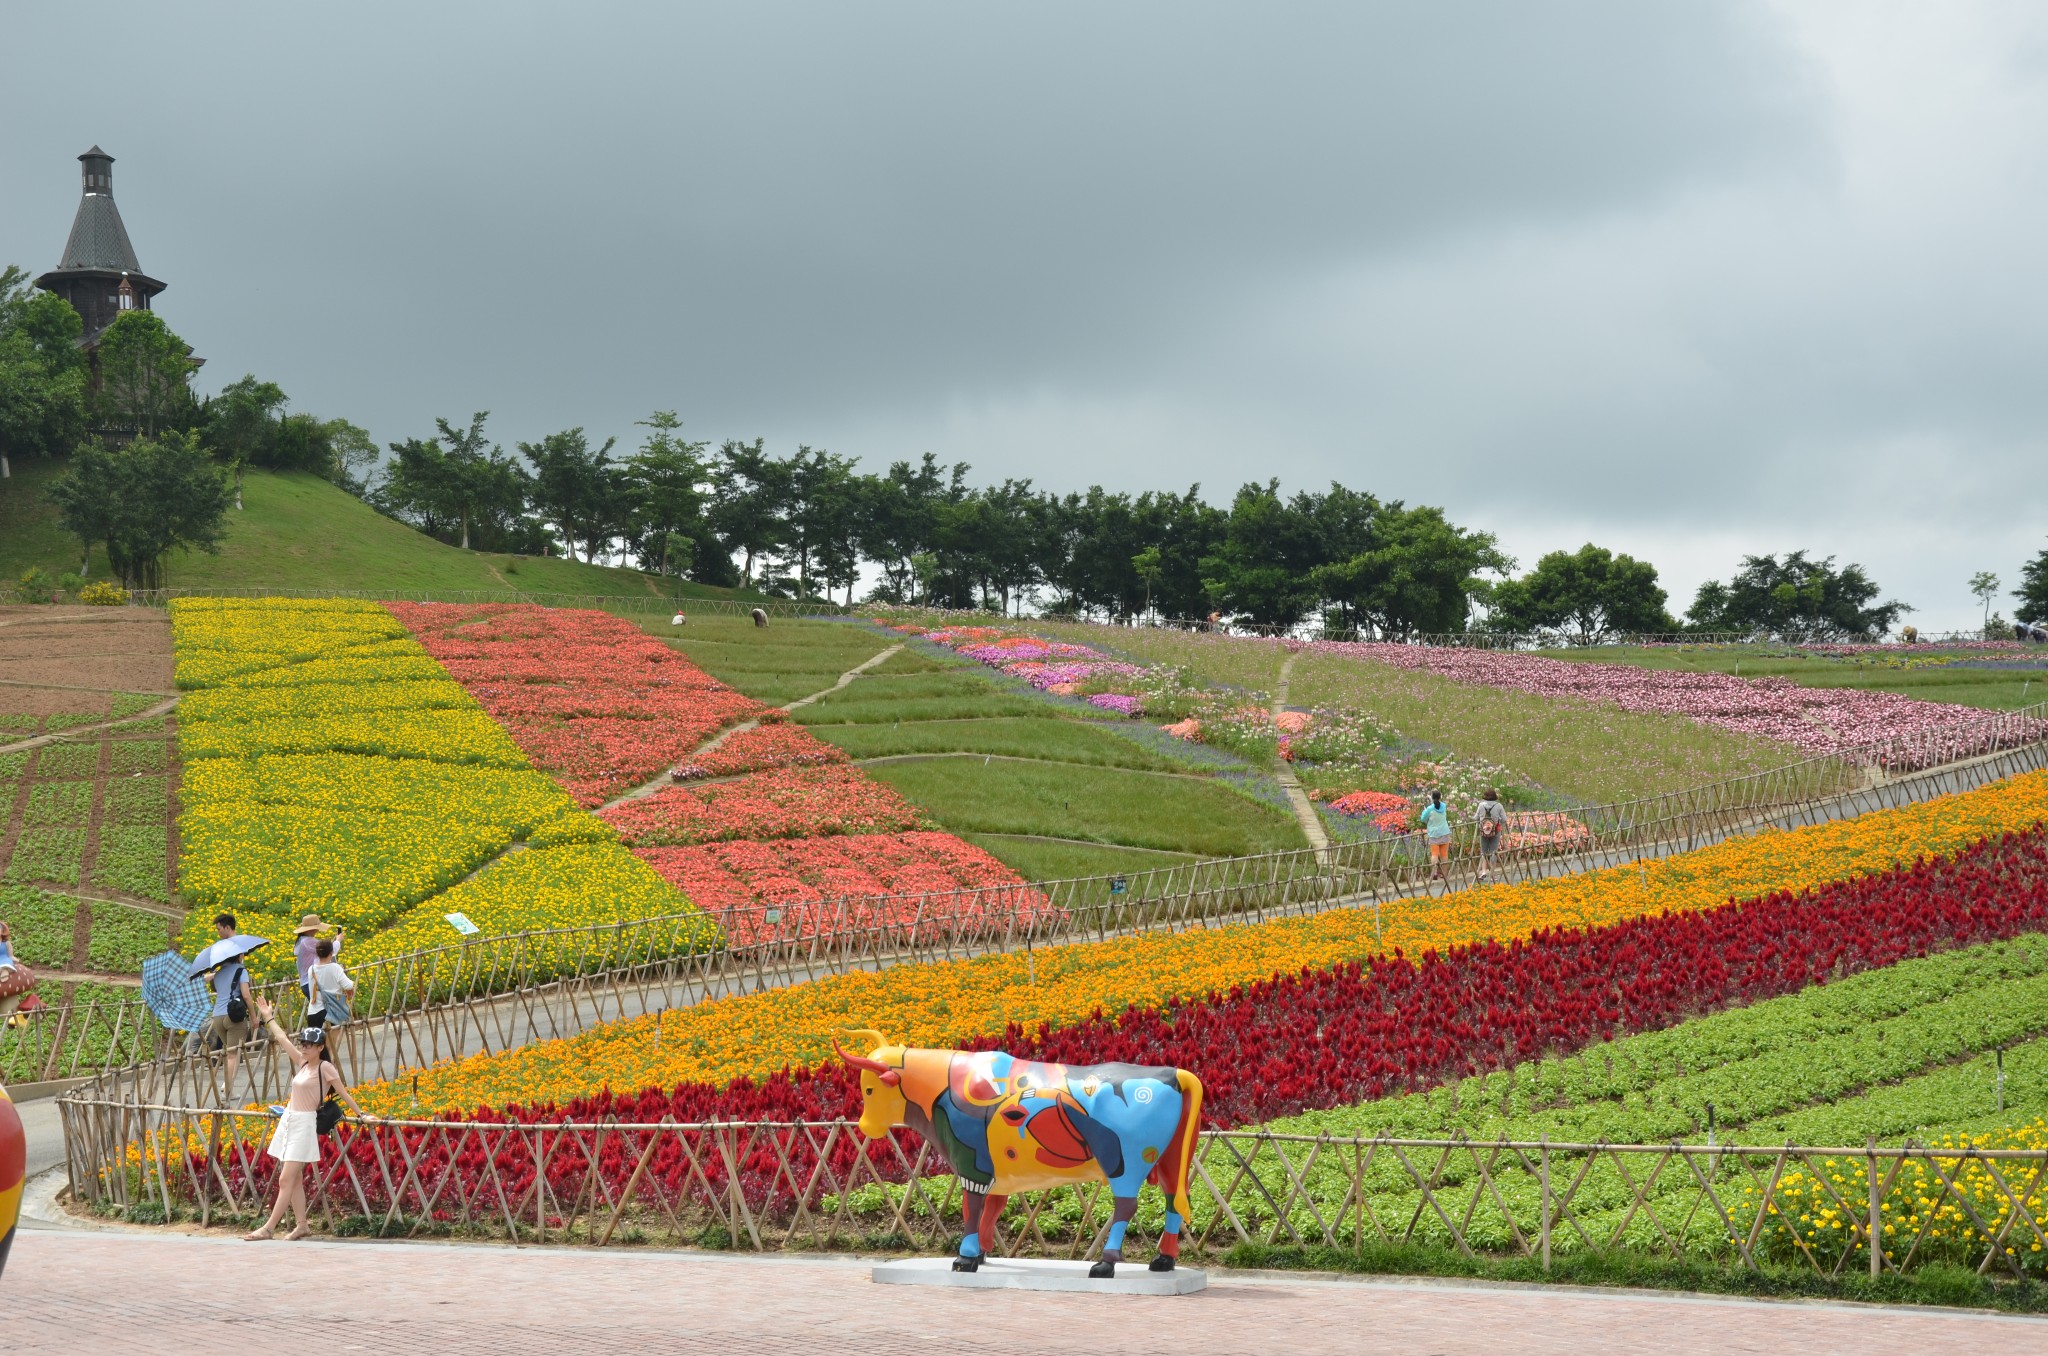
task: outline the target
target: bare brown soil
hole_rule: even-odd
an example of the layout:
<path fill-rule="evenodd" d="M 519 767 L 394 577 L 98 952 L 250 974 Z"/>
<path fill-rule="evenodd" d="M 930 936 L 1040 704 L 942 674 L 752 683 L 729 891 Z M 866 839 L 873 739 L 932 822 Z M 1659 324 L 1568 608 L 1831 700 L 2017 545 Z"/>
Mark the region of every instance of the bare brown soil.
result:
<path fill-rule="evenodd" d="M 172 692 L 173 660 L 169 620 L 165 613 L 136 608 L 10 608 L 0 608 L 0 683 L 45 685 L 71 691 Z M 57 711 L 89 708 L 61 705 L 49 709 Z"/>
<path fill-rule="evenodd" d="M 104 716 L 110 711 L 110 692 L 16 685 L 0 683 L 0 714 L 42 717 L 57 714 L 84 714 Z M 10 742 L 14 736 L 0 731 L 0 746 Z"/>

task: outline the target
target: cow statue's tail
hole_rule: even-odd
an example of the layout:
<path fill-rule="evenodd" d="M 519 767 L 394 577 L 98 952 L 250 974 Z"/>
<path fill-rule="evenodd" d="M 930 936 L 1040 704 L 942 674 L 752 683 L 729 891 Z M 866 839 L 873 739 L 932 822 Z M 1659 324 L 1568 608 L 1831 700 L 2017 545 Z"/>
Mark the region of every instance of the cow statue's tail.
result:
<path fill-rule="evenodd" d="M 1182 1097 L 1181 1113 L 1171 1143 L 1160 1157 L 1150 1177 L 1169 1197 L 1165 1227 L 1159 1243 L 1160 1258 L 1153 1263 L 1153 1270 L 1170 1270 L 1180 1250 L 1180 1235 L 1192 1212 L 1186 1187 L 1196 1149 L 1204 1091 L 1203 1084 L 1195 1074 L 1185 1069 L 1176 1069 L 1176 1078 Z"/>

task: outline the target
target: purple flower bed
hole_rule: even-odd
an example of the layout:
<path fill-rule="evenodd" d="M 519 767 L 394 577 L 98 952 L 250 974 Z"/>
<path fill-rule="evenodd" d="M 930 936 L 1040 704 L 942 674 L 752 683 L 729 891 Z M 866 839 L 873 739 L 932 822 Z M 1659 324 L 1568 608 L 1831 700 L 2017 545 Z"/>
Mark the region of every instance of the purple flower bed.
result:
<path fill-rule="evenodd" d="M 1405 670 L 1426 672 L 1464 682 L 1550 697 L 1575 697 L 1597 702 L 1611 702 L 1628 711 L 1682 716 L 1694 721 L 1786 743 L 1815 755 L 1891 737 L 1932 732 L 1985 720 L 1991 713 L 1973 708 L 1934 703 L 1880 691 L 1804 687 L 1778 678 L 1747 679 L 1724 674 L 1648 670 L 1625 665 L 1563 661 L 1528 655 L 1475 649 L 1364 643 L 1315 642 L 1305 647 L 1314 652 L 1373 661 Z M 2048 722 L 2033 721 L 2001 742 L 2048 737 Z"/>
<path fill-rule="evenodd" d="M 1106 710 L 1114 711 L 1127 716 L 1137 716 L 1140 712 L 1140 698 L 1131 695 L 1112 693 L 1090 695 L 1087 700 L 1090 705 Z"/>

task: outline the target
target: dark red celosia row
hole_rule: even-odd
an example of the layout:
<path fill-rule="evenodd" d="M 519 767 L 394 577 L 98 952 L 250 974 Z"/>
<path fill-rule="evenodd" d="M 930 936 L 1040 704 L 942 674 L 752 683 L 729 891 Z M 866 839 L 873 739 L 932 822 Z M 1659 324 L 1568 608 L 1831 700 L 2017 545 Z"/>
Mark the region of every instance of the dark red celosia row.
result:
<path fill-rule="evenodd" d="M 1799 894 L 1783 893 L 1710 911 L 1650 917 L 1598 929 L 1548 931 L 1523 940 L 1460 947 L 1411 962 L 1392 957 L 1265 981 L 1168 1007 L 1102 1015 L 1074 1026 L 964 1041 L 963 1048 L 1005 1048 L 1030 1057 L 1077 1063 L 1121 1061 L 1188 1066 L 1205 1079 L 1209 1124 L 1237 1125 L 1429 1087 L 1540 1056 L 1555 1055 L 1923 955 L 2048 928 L 2048 839 L 2038 830 L 1980 844 L 1965 853 Z M 466 1114 L 478 1122 L 826 1121 L 858 1113 L 853 1082 L 844 1069 L 830 1065 L 720 1087 L 693 1085 L 597 1095 L 563 1106 L 484 1108 Z M 585 1148 L 567 1136 L 542 1149 L 551 1191 L 574 1193 L 586 1174 Z M 678 1143 L 655 1150 L 649 1185 L 675 1201 L 699 1189 Z M 761 1149 L 742 1158 L 741 1185 L 750 1199 L 769 1204 L 787 1193 L 774 1154 Z M 485 1171 L 480 1147 L 453 1159 L 430 1138 L 410 1149 L 424 1170 L 466 1178 Z M 501 1179 L 530 1182 L 536 1165 L 528 1143 L 509 1141 L 493 1161 Z M 615 1192 L 632 1169 L 632 1154 L 606 1150 L 600 1168 Z M 842 1138 L 826 1165 L 835 1176 L 849 1171 L 860 1148 Z M 805 1133 L 784 1138 L 803 1173 L 816 1163 Z M 365 1179 L 376 1174 L 365 1140 L 349 1147 Z M 889 1176 L 897 1156 L 885 1146 L 876 1164 Z"/>
<path fill-rule="evenodd" d="M 963 1048 L 1002 1048 L 1029 1057 L 1069 1063 L 1127 1062 L 1184 1066 L 1200 1074 L 1209 1092 L 1204 1114 L 1211 1124 L 1238 1125 L 1407 1092 L 1776 996 L 1918 956 L 2048 928 L 2048 840 L 2037 831 L 1977 845 L 1963 854 L 1796 894 L 1783 893 L 1703 912 L 1657 915 L 1600 928 L 1547 930 L 1525 939 L 1462 946 L 1412 962 L 1397 956 L 1279 977 L 1166 1007 L 1099 1015 L 1076 1025 L 963 1042 Z M 681 1120 L 798 1120 L 857 1114 L 857 1098 L 844 1071 L 830 1065 L 717 1088 L 699 1084 L 588 1098 L 560 1108 L 508 1108 L 515 1119 L 671 1116 Z"/>

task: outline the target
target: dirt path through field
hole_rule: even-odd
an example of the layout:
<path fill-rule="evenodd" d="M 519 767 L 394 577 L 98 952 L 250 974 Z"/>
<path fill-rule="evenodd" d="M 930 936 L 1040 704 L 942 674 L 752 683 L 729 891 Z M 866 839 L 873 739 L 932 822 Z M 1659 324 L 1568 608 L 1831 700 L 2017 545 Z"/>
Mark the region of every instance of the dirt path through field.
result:
<path fill-rule="evenodd" d="M 787 713 L 808 705 L 848 686 L 869 670 L 889 659 L 905 647 L 898 642 L 844 673 L 829 687 L 773 709 Z M 631 801 L 650 797 L 665 787 L 675 784 L 665 769 L 648 782 L 627 791 L 600 806 L 594 813 L 600 813 Z M 732 736 L 759 727 L 760 719 L 749 719 L 720 730 L 691 752 L 692 758 L 710 752 Z"/>
<path fill-rule="evenodd" d="M 1305 836 L 1317 855 L 1319 863 L 1327 865 L 1330 859 L 1331 843 L 1326 829 L 1317 810 L 1303 790 L 1293 768 L 1284 760 L 1280 760 L 1275 776 L 1286 795 Z M 1270 712 L 1276 721 L 1285 709 L 1288 695 L 1291 673 L 1299 652 L 1290 652 L 1279 670 Z"/>

